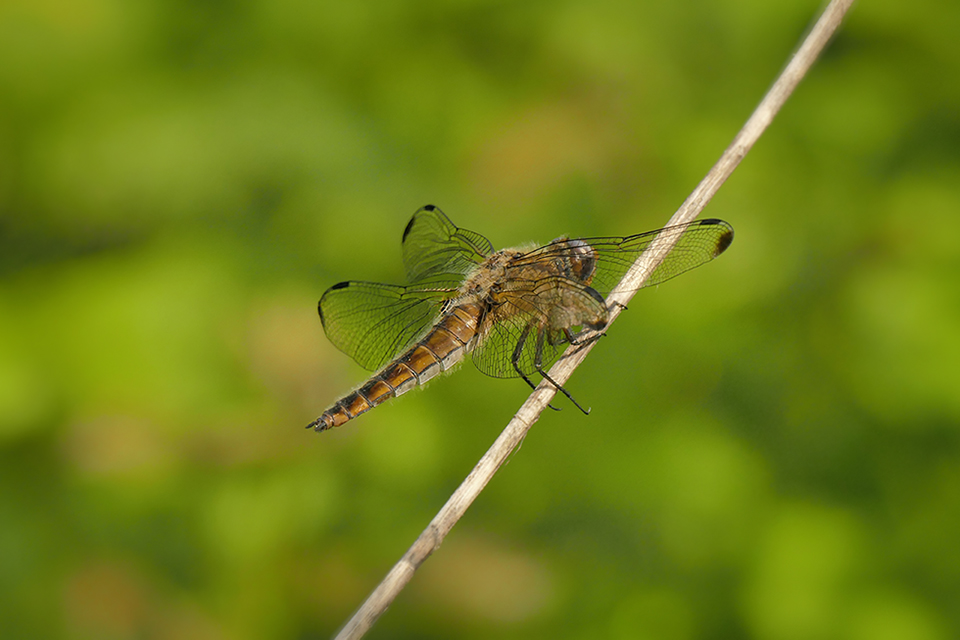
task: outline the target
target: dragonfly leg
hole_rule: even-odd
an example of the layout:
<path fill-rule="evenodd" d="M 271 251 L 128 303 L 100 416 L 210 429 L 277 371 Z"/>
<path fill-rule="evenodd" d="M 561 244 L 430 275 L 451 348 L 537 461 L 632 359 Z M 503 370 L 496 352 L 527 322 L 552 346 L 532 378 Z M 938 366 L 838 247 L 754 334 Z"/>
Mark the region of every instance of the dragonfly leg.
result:
<path fill-rule="evenodd" d="M 569 329 L 564 329 L 569 344 L 576 346 L 582 346 L 596 341 L 605 336 L 607 334 L 602 331 L 586 330 L 582 331 L 577 334 L 573 334 Z M 580 337 L 585 335 L 585 337 Z"/>
<path fill-rule="evenodd" d="M 585 410 L 572 396 L 565 388 L 552 379 L 542 366 L 542 361 L 545 332 L 539 332 L 535 352 L 534 365 L 539 374 L 561 392 L 579 409 L 586 415 L 589 415 L 589 409 Z"/>
<path fill-rule="evenodd" d="M 530 331 L 530 324 L 522 332 L 512 355 L 511 362 L 514 368 L 519 375 L 532 389 L 536 390 L 536 386 L 522 370 L 519 365 L 519 360 Z M 555 411 L 560 411 L 561 409 L 548 403 L 548 406 Z"/>

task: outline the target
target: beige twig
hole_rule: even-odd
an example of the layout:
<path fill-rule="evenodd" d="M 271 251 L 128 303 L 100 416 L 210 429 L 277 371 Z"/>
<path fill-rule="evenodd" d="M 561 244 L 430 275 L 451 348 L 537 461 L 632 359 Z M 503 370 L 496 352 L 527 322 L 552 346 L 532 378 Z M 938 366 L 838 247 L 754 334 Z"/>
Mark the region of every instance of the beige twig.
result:
<path fill-rule="evenodd" d="M 440 545 L 445 537 L 523 438 L 557 392 L 553 386 L 544 380 L 524 403 L 494 443 L 414 543 L 336 636 L 338 640 L 359 639 L 366 633 L 409 581 L 416 570 Z M 693 221 L 702 210 L 752 147 L 817 58 L 855 0 L 832 0 L 809 34 L 757 108 L 718 161 L 669 221 L 668 226 Z M 608 300 L 612 304 L 611 323 L 659 263 L 670 251 L 678 235 L 662 236 L 643 253 Z M 580 348 L 571 347 L 549 372 L 550 376 L 563 386 L 596 343 L 592 342 Z"/>

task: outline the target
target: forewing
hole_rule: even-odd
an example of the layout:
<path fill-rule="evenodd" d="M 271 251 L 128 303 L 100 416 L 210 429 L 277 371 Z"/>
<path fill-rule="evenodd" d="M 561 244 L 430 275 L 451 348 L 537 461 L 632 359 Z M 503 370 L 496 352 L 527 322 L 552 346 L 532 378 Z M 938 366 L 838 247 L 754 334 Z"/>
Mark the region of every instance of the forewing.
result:
<path fill-rule="evenodd" d="M 336 284 L 325 292 L 319 302 L 319 313 L 327 337 L 334 345 L 366 369 L 376 370 L 384 366 L 424 334 L 434 322 L 443 303 L 455 293 L 455 289 L 398 286 L 376 283 L 351 281 Z"/>
<path fill-rule="evenodd" d="M 408 280 L 412 283 L 445 279 L 455 275 L 465 275 L 494 251 L 491 244 L 483 235 L 456 227 L 439 208 L 428 204 L 414 214 L 404 231 L 402 243 L 403 258 Z"/>
<path fill-rule="evenodd" d="M 640 288 L 657 285 L 678 275 L 706 263 L 721 254 L 732 242 L 734 233 L 731 225 L 719 219 L 706 219 L 621 238 L 584 238 L 573 241 L 567 240 L 558 240 L 526 254 L 522 260 L 531 262 L 567 258 L 574 255 L 571 243 L 584 243 L 593 249 L 596 262 L 590 275 L 585 282 L 605 297 L 617 288 L 622 277 L 642 253 L 647 250 L 657 237 L 663 234 L 677 239 L 676 244 Z M 576 259 L 582 259 L 581 255 L 576 255 Z"/>

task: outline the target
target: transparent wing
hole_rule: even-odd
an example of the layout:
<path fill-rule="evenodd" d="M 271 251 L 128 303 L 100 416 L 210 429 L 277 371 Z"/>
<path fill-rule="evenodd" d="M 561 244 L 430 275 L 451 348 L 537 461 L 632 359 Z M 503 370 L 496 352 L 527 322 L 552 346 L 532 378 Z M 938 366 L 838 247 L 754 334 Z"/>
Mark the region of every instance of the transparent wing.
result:
<path fill-rule="evenodd" d="M 522 375 L 531 376 L 537 372 L 535 362 L 539 354 L 542 369 L 547 369 L 558 356 L 564 345 L 562 341 L 552 341 L 551 338 L 563 337 L 561 333 L 552 335 L 544 328 L 533 322 L 525 322 L 519 318 L 507 318 L 491 327 L 490 332 L 472 353 L 472 359 L 477 369 L 486 375 L 498 378 L 514 378 Z"/>
<path fill-rule="evenodd" d="M 434 322 L 444 302 L 457 293 L 455 288 L 431 288 L 413 285 L 408 287 L 366 282 L 341 282 L 328 289 L 321 298 L 318 305 L 321 321 L 328 339 L 337 347 L 366 369 L 377 370 L 388 363 L 424 334 Z"/>
<path fill-rule="evenodd" d="M 412 283 L 441 279 L 450 280 L 452 276 L 463 276 L 494 251 L 491 243 L 483 235 L 456 227 L 438 207 L 427 205 L 418 210 L 413 216 L 404 231 L 402 243 L 403 259 L 408 279 Z"/>
<path fill-rule="evenodd" d="M 564 329 L 580 324 L 579 317 L 596 317 L 605 313 L 606 303 L 583 284 L 561 276 L 537 277 L 529 270 L 512 273 L 513 278 L 503 283 L 504 289 L 498 304 L 490 309 L 481 325 L 482 338 L 472 354 L 473 362 L 481 372 L 492 377 L 505 378 L 534 375 L 538 364 L 545 370 L 557 357 L 568 341 Z"/>
<path fill-rule="evenodd" d="M 677 243 L 640 288 L 657 285 L 678 275 L 706 263 L 721 254 L 732 242 L 734 235 L 732 226 L 719 219 L 706 219 L 626 237 L 584 238 L 573 240 L 560 239 L 528 253 L 516 263 L 517 268 L 548 261 L 575 261 L 584 262 L 584 247 L 589 247 L 594 252 L 586 259 L 594 262 L 583 269 L 590 272 L 581 280 L 606 297 L 616 288 L 620 280 L 636 260 L 660 234 L 678 237 Z"/>
<path fill-rule="evenodd" d="M 472 354 L 472 359 L 478 370 L 489 376 L 499 378 L 514 378 L 522 375 L 531 376 L 536 372 L 535 361 L 539 343 L 542 349 L 541 355 L 542 367 L 547 368 L 556 358 L 561 347 L 546 340 L 546 335 L 540 335 L 544 330 L 535 323 L 515 318 L 506 318 L 492 326 L 487 336 L 479 344 Z"/>
<path fill-rule="evenodd" d="M 617 287 L 623 275 L 660 234 L 676 237 L 677 243 L 642 287 L 656 285 L 707 262 L 722 253 L 733 240 L 733 229 L 728 223 L 714 219 L 707 219 L 632 236 L 617 238 L 560 239 L 524 255 L 511 263 L 501 285 L 500 302 L 491 309 L 484 321 L 484 336 L 473 353 L 473 361 L 483 373 L 496 377 L 513 377 L 533 374 L 538 360 L 544 369 L 554 360 L 568 341 L 568 331 L 585 326 L 601 326 L 606 320 L 606 296 Z"/>

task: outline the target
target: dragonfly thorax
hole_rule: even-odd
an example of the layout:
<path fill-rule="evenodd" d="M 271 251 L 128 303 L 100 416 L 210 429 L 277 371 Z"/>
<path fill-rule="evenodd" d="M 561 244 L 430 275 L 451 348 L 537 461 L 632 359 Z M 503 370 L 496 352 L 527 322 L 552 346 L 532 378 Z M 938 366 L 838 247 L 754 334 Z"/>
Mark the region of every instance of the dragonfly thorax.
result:
<path fill-rule="evenodd" d="M 466 279 L 460 288 L 461 298 L 485 299 L 502 288 L 502 284 L 507 277 L 507 267 L 523 253 L 510 249 L 505 249 L 492 254 L 483 261 Z"/>
<path fill-rule="evenodd" d="M 561 239 L 547 246 L 557 250 L 530 260 L 531 253 L 517 250 L 505 250 L 491 255 L 469 280 L 478 301 L 488 304 L 497 321 L 530 326 L 550 334 L 567 333 L 575 327 L 603 328 L 608 319 L 606 302 L 600 294 L 589 286 L 595 267 L 595 259 L 592 247 L 580 240 Z"/>

